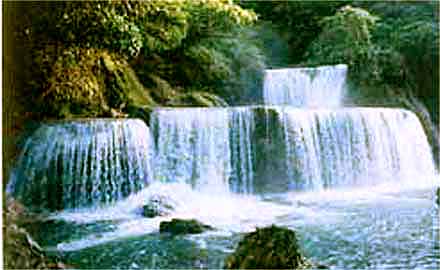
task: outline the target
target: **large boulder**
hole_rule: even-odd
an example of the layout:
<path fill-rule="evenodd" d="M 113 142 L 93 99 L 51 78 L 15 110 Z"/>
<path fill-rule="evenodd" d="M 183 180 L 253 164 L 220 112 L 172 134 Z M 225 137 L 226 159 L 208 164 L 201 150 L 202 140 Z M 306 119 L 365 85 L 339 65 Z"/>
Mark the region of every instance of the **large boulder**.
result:
<path fill-rule="evenodd" d="M 234 253 L 227 257 L 225 261 L 225 268 L 228 269 L 306 269 L 312 266 L 303 256 L 298 245 L 295 232 L 287 228 L 279 227 L 273 225 L 265 228 L 259 228 L 255 231 L 245 235 L 243 239 L 239 243 L 237 248 Z"/>
<path fill-rule="evenodd" d="M 204 224 L 194 219 L 187 220 L 181 219 L 173 219 L 170 221 L 164 221 L 160 223 L 160 233 L 169 233 L 173 235 L 184 234 L 198 234 L 204 232 L 204 231 L 214 229 L 210 226 Z"/>

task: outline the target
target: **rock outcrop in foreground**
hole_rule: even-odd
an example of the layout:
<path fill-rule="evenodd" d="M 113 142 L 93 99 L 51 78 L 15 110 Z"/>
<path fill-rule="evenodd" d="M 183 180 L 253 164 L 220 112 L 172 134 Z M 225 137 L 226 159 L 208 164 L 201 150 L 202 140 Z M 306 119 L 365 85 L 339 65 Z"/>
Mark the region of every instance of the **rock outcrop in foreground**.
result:
<path fill-rule="evenodd" d="M 27 213 L 25 213 L 25 208 L 14 200 L 8 200 L 6 203 L 6 208 L 4 212 L 3 233 L 4 269 L 64 269 L 69 267 L 56 260 L 48 258 L 42 248 L 35 242 L 27 231 L 20 226 L 20 222 L 24 219 L 29 218 Z"/>
<path fill-rule="evenodd" d="M 233 254 L 225 259 L 225 269 L 309 269 L 313 267 L 311 263 L 304 258 L 298 245 L 295 232 L 287 228 L 273 225 L 265 228 L 259 228 L 255 231 L 245 235 L 243 239 L 239 243 L 237 248 Z"/>

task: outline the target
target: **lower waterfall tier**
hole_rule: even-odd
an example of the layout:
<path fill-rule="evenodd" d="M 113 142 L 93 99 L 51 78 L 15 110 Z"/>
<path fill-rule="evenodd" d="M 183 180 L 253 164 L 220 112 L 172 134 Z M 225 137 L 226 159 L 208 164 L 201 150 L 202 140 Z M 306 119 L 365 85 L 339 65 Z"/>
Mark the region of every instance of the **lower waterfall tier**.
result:
<path fill-rule="evenodd" d="M 407 110 L 379 108 L 347 108 L 334 110 L 324 109 L 304 109 L 276 106 L 220 108 L 200 108 L 158 109 L 153 112 L 151 124 L 155 139 L 155 152 L 154 165 L 156 179 L 174 182 L 186 182 L 199 189 L 228 190 L 245 193 L 280 192 L 289 189 L 304 190 L 328 188 L 339 186 L 370 185 L 386 181 L 430 181 L 435 170 L 429 145 L 420 122 L 414 114 Z"/>
<path fill-rule="evenodd" d="M 8 185 L 8 191 L 28 206 L 52 210 L 90 206 L 119 200 L 138 191 L 151 181 L 186 183 L 198 190 L 208 194 L 233 192 L 250 193 L 283 192 L 287 190 L 317 190 L 325 188 L 371 185 L 388 181 L 431 181 L 435 169 L 429 145 L 420 122 L 414 114 L 406 110 L 377 108 L 350 108 L 334 110 L 322 109 L 316 110 L 274 106 L 255 107 L 207 108 L 162 108 L 154 110 L 151 116 L 150 130 L 140 119 L 66 121 L 43 124 L 27 141 Z"/>
<path fill-rule="evenodd" d="M 151 170 L 149 164 L 150 133 L 148 127 L 140 120 L 108 120 L 92 119 L 88 120 L 54 122 L 41 125 L 32 136 L 27 140 L 8 185 L 8 191 L 24 203 L 35 208 L 55 210 L 67 208 L 75 208 L 115 201 L 141 189 L 150 181 Z"/>

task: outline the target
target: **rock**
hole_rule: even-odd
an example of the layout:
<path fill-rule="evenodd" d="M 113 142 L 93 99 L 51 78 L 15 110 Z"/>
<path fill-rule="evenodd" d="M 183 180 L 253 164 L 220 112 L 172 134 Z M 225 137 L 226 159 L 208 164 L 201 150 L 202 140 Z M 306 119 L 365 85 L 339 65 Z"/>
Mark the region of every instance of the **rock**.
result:
<path fill-rule="evenodd" d="M 48 53 L 54 57 L 53 61 L 36 64 L 45 65 L 52 71 L 41 81 L 47 81 L 44 92 L 38 101 L 45 116 L 61 118 L 82 117 L 125 117 L 127 112 L 125 110 L 128 105 L 139 107 L 157 105 L 151 95 L 151 90 L 144 87 L 136 73 L 127 61 L 116 54 L 103 49 L 68 47 L 64 47 L 55 52 L 49 46 L 38 53 L 44 55 Z M 38 57 L 44 59 L 46 57 Z"/>
<path fill-rule="evenodd" d="M 132 104 L 129 104 L 125 109 L 125 110 L 128 114 L 128 117 L 133 118 L 138 118 L 142 119 L 146 124 L 150 123 L 150 117 L 151 113 L 153 110 L 153 108 L 148 106 L 144 106 L 138 107 Z"/>
<path fill-rule="evenodd" d="M 152 195 L 149 199 L 146 205 L 143 206 L 142 213 L 143 216 L 151 218 L 158 216 L 164 216 L 168 215 L 174 210 L 175 206 L 175 205 L 171 199 L 166 196 L 162 195 Z"/>
<path fill-rule="evenodd" d="M 65 265 L 56 258 L 49 258 L 44 252 L 44 251 L 25 229 L 19 226 L 22 217 L 29 215 L 24 207 L 15 200 L 8 199 L 6 210 L 4 214 L 3 231 L 4 232 L 3 239 L 4 265 L 6 269 L 62 269 L 70 267 Z"/>
<path fill-rule="evenodd" d="M 187 93 L 177 94 L 165 104 L 168 106 L 173 106 L 178 107 L 182 106 L 187 107 L 187 106 L 208 107 L 225 107 L 229 105 L 223 99 L 218 96 L 214 94 L 200 91 L 192 91 Z"/>
<path fill-rule="evenodd" d="M 164 221 L 160 223 L 160 233 L 171 233 L 172 235 L 185 234 L 198 234 L 204 232 L 204 231 L 213 229 L 211 226 L 203 224 L 200 222 L 194 219 L 187 220 L 179 219 L 172 219 L 170 222 Z"/>
<path fill-rule="evenodd" d="M 273 225 L 265 228 L 259 228 L 255 231 L 245 235 L 243 239 L 239 243 L 237 248 L 234 253 L 227 257 L 225 261 L 225 269 L 307 269 L 312 267 L 312 264 L 304 258 L 298 245 L 295 232 L 287 228 Z"/>

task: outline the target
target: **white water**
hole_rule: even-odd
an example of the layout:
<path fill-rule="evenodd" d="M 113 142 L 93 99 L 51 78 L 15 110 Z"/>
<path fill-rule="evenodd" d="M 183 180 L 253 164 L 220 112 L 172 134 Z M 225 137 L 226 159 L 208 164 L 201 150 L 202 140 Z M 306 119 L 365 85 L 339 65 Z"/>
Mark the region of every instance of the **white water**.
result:
<path fill-rule="evenodd" d="M 163 182 L 174 182 L 191 184 L 195 188 L 210 193 L 227 193 L 231 190 L 246 193 L 251 193 L 253 189 L 252 143 L 251 138 L 254 124 L 252 111 L 243 107 L 229 110 L 224 108 L 212 109 L 205 108 L 167 109 L 159 109 L 154 111 L 151 117 L 151 125 L 156 138 L 156 148 L 154 162 L 156 180 Z"/>
<path fill-rule="evenodd" d="M 347 66 L 342 64 L 334 66 L 323 66 L 315 68 L 290 68 L 266 70 L 264 84 L 264 103 L 268 105 L 289 105 L 297 107 L 336 107 L 340 106 L 343 98 L 346 79 Z"/>
<path fill-rule="evenodd" d="M 308 192 L 291 192 L 275 195 L 270 195 L 265 199 L 254 195 L 224 194 L 209 194 L 195 190 L 186 184 L 172 183 L 165 184 L 155 183 L 146 188 L 141 192 L 113 205 L 102 208 L 64 211 L 52 217 L 76 223 L 90 223 L 107 220 L 117 221 L 115 229 L 109 232 L 90 234 L 80 239 L 66 242 L 59 243 L 56 248 L 63 251 L 75 251 L 105 243 L 115 240 L 158 232 L 160 222 L 170 220 L 174 218 L 190 219 L 194 218 L 216 229 L 194 237 L 203 243 L 203 238 L 209 236 L 221 236 L 226 237 L 234 233 L 251 231 L 258 227 L 267 226 L 275 222 L 282 225 L 293 226 L 312 224 L 337 224 L 342 222 L 348 217 L 339 208 L 349 205 L 361 205 L 366 206 L 380 202 L 387 204 L 402 200 L 400 194 L 417 190 L 426 191 L 434 187 L 435 175 L 420 184 L 413 181 L 402 182 L 398 185 L 387 183 L 365 188 L 346 188 Z M 144 218 L 139 213 L 139 209 L 147 202 L 149 197 L 159 194 L 169 198 L 177 208 L 168 217 Z M 412 195 L 404 199 L 408 204 L 413 200 L 429 201 L 433 199 L 425 197 L 417 198 Z"/>
<path fill-rule="evenodd" d="M 110 232 L 89 235 L 79 240 L 58 244 L 57 249 L 66 251 L 77 250 L 122 238 L 142 235 L 158 231 L 160 222 L 176 218 L 189 219 L 194 218 L 205 224 L 214 226 L 216 230 L 204 234 L 211 234 L 228 235 L 234 232 L 250 231 L 259 226 L 265 226 L 271 224 L 276 216 L 284 215 L 290 211 L 291 207 L 262 201 L 253 195 L 245 195 L 218 193 L 209 193 L 192 189 L 188 184 L 180 183 L 155 183 L 137 194 L 131 196 L 125 200 L 103 208 L 92 208 L 80 210 L 64 211 L 52 217 L 78 223 L 88 223 L 106 220 L 119 220 L 116 229 Z M 175 211 L 166 217 L 144 218 L 139 214 L 140 208 L 147 202 L 150 197 L 157 194 L 168 197 L 176 207 Z"/>
<path fill-rule="evenodd" d="M 8 186 L 8 191 L 21 200 L 30 204 L 34 207 L 40 207 L 54 210 L 59 209 L 72 208 L 118 200 L 143 188 L 150 180 L 151 169 L 149 164 L 150 144 L 150 135 L 148 127 L 140 120 L 81 120 L 75 121 L 55 122 L 41 125 L 26 142 Z"/>
<path fill-rule="evenodd" d="M 154 164 L 157 179 L 163 182 L 173 182 L 188 183 L 200 190 L 204 190 L 211 193 L 233 191 L 243 193 L 253 193 L 255 186 L 255 165 L 261 157 L 263 146 L 256 143 L 261 136 L 271 137 L 275 132 L 282 132 L 284 142 L 278 142 L 279 153 L 276 159 L 284 160 L 286 175 L 290 189 L 299 190 L 318 190 L 323 188 L 378 184 L 385 181 L 402 181 L 408 179 L 421 178 L 421 182 L 433 175 L 435 171 L 429 145 L 420 123 L 415 115 L 410 111 L 398 109 L 374 108 L 306 109 L 290 107 L 271 106 L 263 107 L 266 111 L 264 115 L 256 113 L 261 107 L 244 107 L 209 109 L 192 108 L 180 109 L 159 109 L 152 114 L 152 124 L 153 132 L 156 136 L 156 152 Z M 267 129 L 269 125 L 268 121 L 278 121 L 281 131 Z M 264 134 L 256 134 L 256 125 L 266 124 Z M 278 119 L 269 119 L 268 111 L 272 110 L 278 115 Z M 270 185 L 271 179 L 263 179 L 258 182 Z"/>
<path fill-rule="evenodd" d="M 225 193 L 228 189 L 228 177 L 230 173 L 230 162 L 231 156 L 229 142 L 229 115 L 227 110 L 221 109 L 210 109 L 195 108 L 191 109 L 163 109 L 155 110 L 151 116 L 151 126 L 153 130 L 153 134 L 157 134 L 155 156 L 153 161 L 155 170 L 155 180 L 162 182 L 168 182 L 187 183 L 200 190 L 208 190 Z"/>
<path fill-rule="evenodd" d="M 338 186 L 343 187 L 360 185 L 365 186 L 371 186 L 385 181 L 402 182 L 408 180 L 417 181 L 421 184 L 435 174 L 435 169 L 429 145 L 420 122 L 412 112 L 398 109 L 374 108 L 350 108 L 333 110 L 323 109 L 306 110 L 289 107 L 275 108 L 279 113 L 285 131 L 286 167 L 289 176 L 296 189 L 319 189 Z"/>

